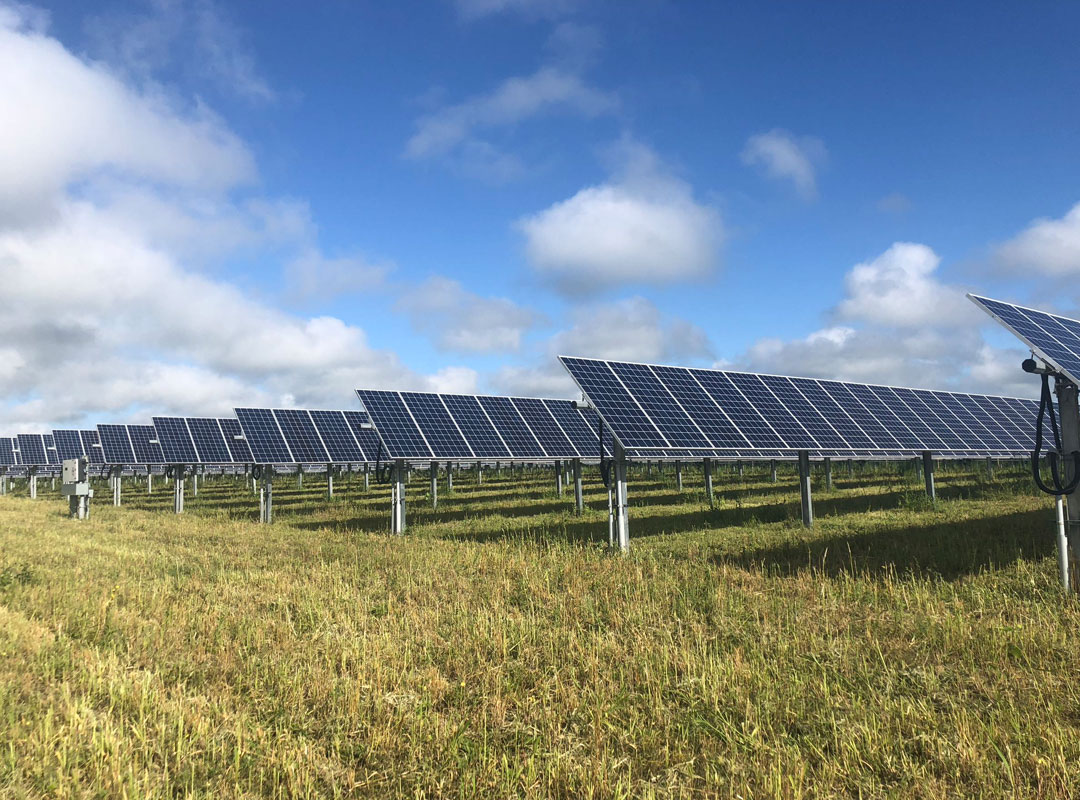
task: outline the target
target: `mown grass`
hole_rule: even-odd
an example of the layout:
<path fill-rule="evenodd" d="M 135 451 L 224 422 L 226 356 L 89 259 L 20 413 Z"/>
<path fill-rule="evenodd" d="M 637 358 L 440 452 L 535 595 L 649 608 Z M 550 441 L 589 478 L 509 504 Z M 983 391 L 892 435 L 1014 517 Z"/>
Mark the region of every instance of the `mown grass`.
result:
<path fill-rule="evenodd" d="M 632 476 L 632 553 L 626 558 L 606 552 L 606 499 L 592 474 L 583 518 L 553 492 L 549 473 L 457 478 L 435 512 L 426 506 L 426 475 L 412 476 L 407 537 L 387 537 L 388 490 L 339 479 L 336 500 L 325 501 L 319 478 L 278 480 L 275 524 L 260 527 L 251 488 L 229 479 L 207 480 L 180 518 L 169 513 L 169 491 L 128 486 L 123 508 L 113 509 L 100 489 L 89 522 L 68 521 L 60 498 L 0 497 L 0 794 L 6 797 L 1080 797 L 1080 606 L 1056 587 L 1051 505 L 1018 470 L 987 482 L 976 470 L 939 473 L 939 502 L 927 503 L 913 478 L 890 466 L 848 477 L 838 467 L 834 492 L 817 492 L 815 528 L 802 529 L 792 475 L 775 485 L 761 476 L 717 476 L 718 508 L 708 509 L 695 474 L 679 494 L 669 474 Z"/>

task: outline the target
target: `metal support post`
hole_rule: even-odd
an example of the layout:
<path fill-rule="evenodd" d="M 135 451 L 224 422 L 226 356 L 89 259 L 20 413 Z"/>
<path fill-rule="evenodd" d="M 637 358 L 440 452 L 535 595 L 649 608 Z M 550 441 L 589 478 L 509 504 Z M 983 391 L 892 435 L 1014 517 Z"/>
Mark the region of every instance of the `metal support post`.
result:
<path fill-rule="evenodd" d="M 614 517 L 615 539 L 620 550 L 625 553 L 629 551 L 630 544 L 628 512 L 627 471 L 627 463 L 625 454 L 621 447 L 616 445 L 613 464 L 614 472 Z"/>
<path fill-rule="evenodd" d="M 556 488 L 557 496 L 561 498 L 563 495 L 564 483 L 563 485 L 564 475 L 562 464 L 562 462 L 557 460 L 554 464 L 554 468 L 556 480 Z"/>
<path fill-rule="evenodd" d="M 334 483 L 335 469 L 333 465 L 327 463 L 326 467 L 327 483 L 327 496 L 328 500 L 332 500 L 334 497 Z"/>
<path fill-rule="evenodd" d="M 8 492 L 8 475 L 4 472 L 0 474 L 0 495 L 6 495 Z"/>
<path fill-rule="evenodd" d="M 437 462 L 432 462 L 430 469 L 430 494 L 432 510 L 436 510 L 438 506 L 438 466 Z"/>
<path fill-rule="evenodd" d="M 740 461 L 736 461 L 736 468 L 738 476 L 741 480 L 744 476 L 744 464 Z"/>
<path fill-rule="evenodd" d="M 404 460 L 397 460 L 393 468 L 391 500 L 392 504 L 391 523 L 391 532 L 396 535 L 404 534 L 406 526 L 405 501 L 406 473 L 406 466 Z"/>
<path fill-rule="evenodd" d="M 580 459 L 574 459 L 572 463 L 575 497 L 575 510 L 578 515 L 583 514 L 583 492 L 582 469 Z"/>
<path fill-rule="evenodd" d="M 447 491 L 448 493 L 453 491 L 453 466 L 451 462 L 447 462 L 446 467 L 446 477 Z"/>
<path fill-rule="evenodd" d="M 802 520 L 805 527 L 813 527 L 813 517 L 812 496 L 810 463 L 808 451 L 803 450 L 798 452 L 798 466 L 801 500 Z"/>
<path fill-rule="evenodd" d="M 114 507 L 120 507 L 122 500 L 122 484 L 121 467 L 114 467 L 111 474 L 113 487 L 113 503 Z"/>
<path fill-rule="evenodd" d="M 922 452 L 922 464 L 927 497 L 932 501 L 936 501 L 936 492 L 934 476 L 934 465 L 932 453 L 929 451 Z"/>
<path fill-rule="evenodd" d="M 173 481 L 174 499 L 174 514 L 182 514 L 184 510 L 184 478 L 183 467 L 174 467 Z"/>
<path fill-rule="evenodd" d="M 847 475 L 849 478 L 853 477 L 853 460 L 848 458 L 847 463 Z"/>
<path fill-rule="evenodd" d="M 149 466 L 147 466 L 147 491 L 148 495 L 152 495 L 153 491 L 153 474 Z"/>
<path fill-rule="evenodd" d="M 477 481 L 478 486 L 483 484 L 483 466 L 479 461 L 476 465 Z"/>
<path fill-rule="evenodd" d="M 273 519 L 273 478 L 274 472 L 272 466 L 268 465 L 264 465 L 262 471 L 262 486 L 260 494 L 260 522 L 264 524 L 270 524 Z"/>
<path fill-rule="evenodd" d="M 770 460 L 771 482 L 773 483 L 777 483 L 777 464 L 775 460 Z"/>
<path fill-rule="evenodd" d="M 675 461 L 675 472 L 677 492 L 681 493 L 683 490 L 683 484 L 682 461 Z"/>
<path fill-rule="evenodd" d="M 1061 444 L 1064 455 L 1080 450 L 1080 405 L 1077 387 L 1064 379 L 1056 379 L 1056 387 L 1061 433 Z M 1067 547 L 1060 565 L 1062 572 L 1068 572 L 1067 586 L 1074 592 L 1080 590 L 1080 512 L 1080 492 L 1075 491 L 1065 499 L 1067 524 L 1066 537 Z M 1074 473 L 1072 457 L 1063 457 L 1066 482 L 1071 482 Z"/>
<path fill-rule="evenodd" d="M 993 460 L 991 456 L 987 456 L 985 461 L 986 469 L 986 476 L 988 480 L 992 480 L 994 476 L 994 465 Z"/>
<path fill-rule="evenodd" d="M 1062 586 L 1067 593 L 1070 588 L 1069 559 L 1063 498 L 1060 494 L 1055 497 L 1056 507 L 1057 529 L 1057 550 L 1059 565 L 1059 573 Z"/>
<path fill-rule="evenodd" d="M 302 491 L 303 487 L 303 471 L 302 466 L 298 465 L 297 468 L 297 489 Z"/>
<path fill-rule="evenodd" d="M 825 456 L 824 461 L 825 483 L 826 491 L 832 491 L 833 487 L 832 466 L 831 458 Z"/>
<path fill-rule="evenodd" d="M 363 474 L 363 489 L 366 494 L 370 489 L 370 480 L 369 465 L 365 463 Z"/>
<path fill-rule="evenodd" d="M 703 469 L 705 490 L 710 508 L 714 507 L 714 492 L 713 485 L 712 462 L 710 458 L 703 459 Z"/>
<path fill-rule="evenodd" d="M 29 495 L 31 499 L 37 499 L 37 475 L 35 470 L 31 468 L 28 480 L 29 486 Z"/>
<path fill-rule="evenodd" d="M 192 472 L 192 480 L 193 496 L 197 498 L 198 494 L 199 474 L 197 468 L 193 467 Z"/>

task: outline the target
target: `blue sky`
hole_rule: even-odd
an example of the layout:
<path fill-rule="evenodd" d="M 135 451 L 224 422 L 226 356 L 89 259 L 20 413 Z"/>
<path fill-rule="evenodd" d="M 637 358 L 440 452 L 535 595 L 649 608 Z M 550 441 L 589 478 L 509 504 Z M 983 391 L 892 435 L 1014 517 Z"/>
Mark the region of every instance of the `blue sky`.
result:
<path fill-rule="evenodd" d="M 1023 352 L 962 297 L 967 289 L 1074 312 L 1080 298 L 1069 281 L 1080 269 L 1080 115 L 1076 4 L 727 4 L 582 0 L 436 0 L 389 3 L 106 2 L 17 5 L 0 2 L 0 117 L 10 122 L 0 139 L 0 280 L 0 395 L 9 428 L 146 419 L 152 413 L 223 413 L 243 403 L 353 407 L 351 388 L 429 388 L 568 396 L 573 389 L 552 356 L 555 352 L 807 374 L 890 383 L 1030 394 L 1033 388 L 1017 366 Z"/>

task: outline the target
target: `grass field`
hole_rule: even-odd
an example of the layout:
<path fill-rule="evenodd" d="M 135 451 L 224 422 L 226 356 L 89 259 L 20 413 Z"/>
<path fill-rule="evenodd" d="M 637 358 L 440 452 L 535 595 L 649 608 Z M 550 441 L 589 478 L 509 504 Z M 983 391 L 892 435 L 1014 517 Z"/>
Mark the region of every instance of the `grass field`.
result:
<path fill-rule="evenodd" d="M 848 479 L 838 471 L 836 490 L 816 495 L 817 525 L 801 528 L 794 477 L 717 476 L 718 508 L 709 510 L 694 476 L 678 494 L 671 475 L 631 475 L 631 554 L 608 554 L 606 497 L 590 472 L 585 516 L 571 514 L 572 499 L 555 497 L 549 473 L 475 480 L 463 474 L 433 513 L 427 505 L 426 475 L 413 474 L 407 536 L 388 537 L 388 489 L 338 483 L 339 497 L 327 502 L 320 479 L 278 481 L 275 524 L 260 527 L 251 487 L 228 479 L 206 481 L 181 517 L 169 513 L 171 493 L 130 486 L 118 510 L 100 488 L 89 522 L 68 521 L 60 497 L 0 496 L 0 797 L 916 797 L 1079 797 L 1080 788 L 1080 605 L 1056 586 L 1052 505 L 1019 470 L 988 481 L 972 470 L 938 474 L 940 500 L 931 506 L 914 480 L 889 466 Z"/>

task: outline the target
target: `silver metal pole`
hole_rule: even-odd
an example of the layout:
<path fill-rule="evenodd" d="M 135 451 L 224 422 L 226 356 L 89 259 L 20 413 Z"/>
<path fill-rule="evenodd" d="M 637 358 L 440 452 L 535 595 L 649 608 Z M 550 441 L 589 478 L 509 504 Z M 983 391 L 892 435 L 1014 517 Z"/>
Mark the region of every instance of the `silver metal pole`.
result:
<path fill-rule="evenodd" d="M 436 510 L 438 506 L 438 463 L 433 461 L 430 467 L 430 490 L 431 506 L 433 510 Z"/>
<path fill-rule="evenodd" d="M 1077 387 L 1071 383 L 1062 379 L 1057 379 L 1056 384 L 1062 439 L 1063 458 L 1066 481 L 1071 482 L 1074 473 L 1073 462 L 1067 455 L 1080 449 L 1080 404 Z M 1080 575 L 1078 575 L 1078 554 L 1080 554 L 1080 495 L 1075 491 L 1066 497 L 1065 504 L 1067 526 L 1066 531 L 1066 557 L 1068 576 L 1068 585 L 1073 592 L 1080 591 Z"/>
<path fill-rule="evenodd" d="M 575 512 L 579 515 L 583 514 L 583 490 L 582 469 L 580 459 L 574 459 L 572 463 L 574 484 L 575 500 Z"/>
<path fill-rule="evenodd" d="M 813 523 L 812 491 L 811 486 L 810 464 L 808 451 L 803 450 L 798 452 L 798 465 L 801 500 L 802 520 L 805 527 L 812 527 Z"/>
<path fill-rule="evenodd" d="M 775 460 L 770 460 L 771 482 L 773 483 L 777 483 L 777 465 Z"/>
<path fill-rule="evenodd" d="M 624 553 L 629 551 L 630 545 L 628 510 L 627 475 L 627 463 L 625 453 L 620 445 L 616 444 L 614 457 L 615 511 L 615 531 L 619 549 Z"/>
<path fill-rule="evenodd" d="M 557 460 L 554 464 L 554 468 L 556 477 L 556 486 L 557 496 L 561 498 L 563 496 L 564 484 L 564 475 L 562 462 Z"/>
<path fill-rule="evenodd" d="M 682 461 L 676 461 L 675 465 L 676 486 L 677 490 L 680 494 L 683 490 L 683 484 Z"/>
<path fill-rule="evenodd" d="M 926 493 L 931 501 L 936 501 L 936 492 L 934 474 L 934 464 L 932 454 L 929 450 L 922 453 L 922 463 L 925 483 Z"/>
<path fill-rule="evenodd" d="M 1057 547 L 1060 579 L 1063 589 L 1068 593 L 1070 586 L 1068 544 L 1067 539 L 1063 497 L 1059 495 L 1055 497 L 1056 505 L 1057 527 Z"/>
<path fill-rule="evenodd" d="M 826 491 L 832 491 L 833 487 L 832 466 L 831 458 L 825 456 L 824 461 L 825 479 Z"/>
<path fill-rule="evenodd" d="M 710 508 L 714 507 L 714 495 L 713 482 L 712 463 L 710 458 L 703 459 L 703 467 L 705 490 Z"/>
<path fill-rule="evenodd" d="M 392 501 L 392 522 L 391 529 L 393 534 L 398 535 L 404 534 L 406 527 L 405 504 L 406 464 L 402 459 L 395 463 L 393 474 Z"/>

